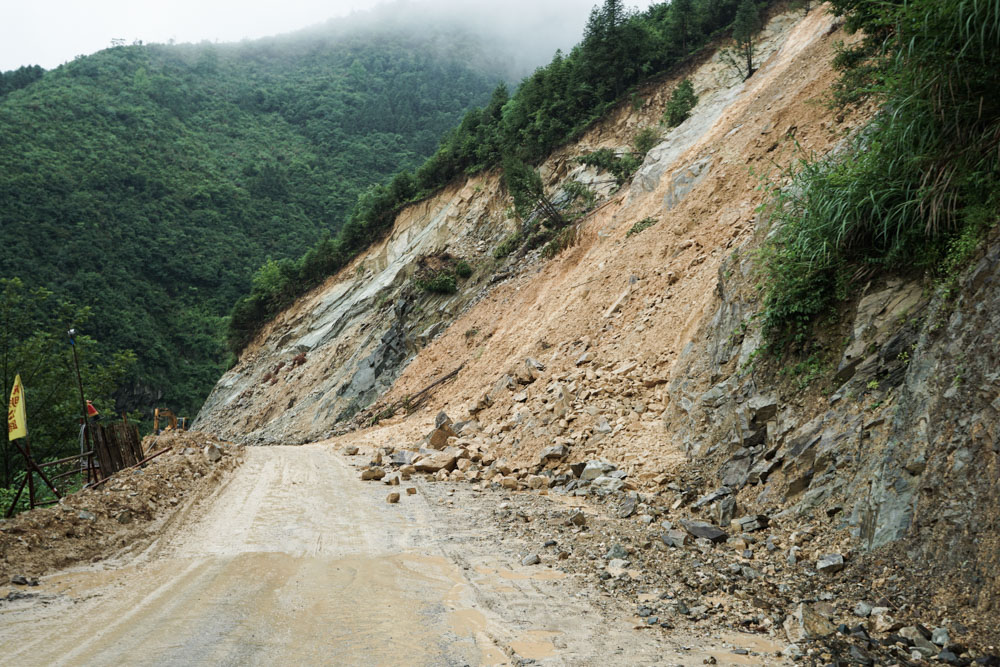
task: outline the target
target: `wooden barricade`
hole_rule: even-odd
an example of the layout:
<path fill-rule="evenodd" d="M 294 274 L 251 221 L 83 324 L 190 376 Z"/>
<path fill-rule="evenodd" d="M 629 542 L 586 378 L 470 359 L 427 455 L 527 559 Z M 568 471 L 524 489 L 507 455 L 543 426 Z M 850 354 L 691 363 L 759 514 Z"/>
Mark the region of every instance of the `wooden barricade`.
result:
<path fill-rule="evenodd" d="M 89 425 L 95 454 L 101 471 L 101 477 L 106 477 L 125 468 L 133 466 L 143 460 L 143 453 L 137 425 L 125 423 L 114 423 L 108 425 L 94 424 Z"/>

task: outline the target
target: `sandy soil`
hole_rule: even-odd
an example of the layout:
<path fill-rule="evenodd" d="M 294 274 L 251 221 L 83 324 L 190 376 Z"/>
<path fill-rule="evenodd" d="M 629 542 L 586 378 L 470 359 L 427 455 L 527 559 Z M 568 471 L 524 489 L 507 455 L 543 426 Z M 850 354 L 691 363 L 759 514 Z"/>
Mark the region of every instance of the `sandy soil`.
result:
<path fill-rule="evenodd" d="M 11 600 L 0 606 L 0 641 L 5 659 L 24 665 L 92 664 L 392 664 L 408 665 L 523 664 L 531 659 L 545 665 L 700 664 L 709 657 L 774 661 L 779 646 L 748 646 L 767 658 L 731 654 L 742 635 L 678 636 L 636 630 L 628 613 L 587 590 L 583 581 L 547 566 L 521 567 L 518 543 L 507 541 L 489 518 L 499 498 L 492 492 L 412 481 L 418 493 L 409 496 L 403 487 L 359 482 L 353 468 L 329 445 L 248 449 L 245 464 L 233 473 L 219 493 L 194 510 L 138 558 L 47 575 L 30 598 Z M 389 491 L 403 492 L 398 505 L 385 502 Z"/>

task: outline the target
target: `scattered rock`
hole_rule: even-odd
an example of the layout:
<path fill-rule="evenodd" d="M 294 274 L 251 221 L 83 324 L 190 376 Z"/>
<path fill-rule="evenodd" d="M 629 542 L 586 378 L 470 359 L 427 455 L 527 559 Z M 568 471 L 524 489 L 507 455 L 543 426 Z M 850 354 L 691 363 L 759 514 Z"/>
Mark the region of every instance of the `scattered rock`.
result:
<path fill-rule="evenodd" d="M 539 564 L 541 561 L 539 554 L 531 554 L 524 558 L 521 562 L 523 566 L 530 566 Z"/>
<path fill-rule="evenodd" d="M 869 618 L 870 627 L 876 632 L 884 633 L 889 632 L 894 624 L 894 620 L 889 614 L 890 610 L 886 607 L 874 607 L 871 611 Z"/>
<path fill-rule="evenodd" d="M 566 457 L 568 453 L 567 448 L 561 444 L 559 445 L 552 446 L 543 450 L 540 456 L 540 459 L 542 463 L 554 460 L 560 460 Z"/>
<path fill-rule="evenodd" d="M 629 496 L 619 507 L 617 513 L 618 517 L 623 519 L 631 517 L 636 512 L 637 504 L 637 499 L 633 496 Z"/>
<path fill-rule="evenodd" d="M 430 433 L 426 436 L 426 443 L 431 449 L 440 450 L 444 449 L 447 445 L 449 437 L 458 437 L 456 433 L 451 427 L 451 422 L 444 413 L 440 413 L 436 422 L 440 421 L 443 415 L 445 420 Z"/>
<path fill-rule="evenodd" d="M 386 474 L 382 468 L 372 467 L 362 471 L 361 476 L 361 480 L 364 481 L 381 480 Z"/>
<path fill-rule="evenodd" d="M 511 476 L 505 476 L 500 479 L 499 483 L 502 488 L 513 490 L 517 490 L 519 487 L 519 483 L 517 479 Z"/>
<path fill-rule="evenodd" d="M 82 520 L 89 521 L 96 521 L 97 517 L 94 513 L 86 510 L 82 510 L 77 514 L 77 518 Z"/>
<path fill-rule="evenodd" d="M 409 495 L 414 495 L 417 493 L 417 489 L 414 487 L 408 487 L 405 492 Z"/>
<path fill-rule="evenodd" d="M 386 502 L 392 504 L 398 503 L 400 499 L 400 494 L 397 492 L 393 492 L 387 495 Z"/>
<path fill-rule="evenodd" d="M 216 444 L 210 444 L 204 447 L 204 454 L 209 461 L 214 463 L 219 461 L 222 457 L 222 451 Z"/>
<path fill-rule="evenodd" d="M 586 523 L 586 518 L 583 512 L 577 511 L 572 514 L 569 519 L 568 522 L 572 525 L 580 527 L 584 526 Z"/>
<path fill-rule="evenodd" d="M 626 559 L 620 558 L 609 560 L 606 571 L 614 577 L 617 577 L 625 573 L 627 566 L 628 568 L 629 563 Z"/>
<path fill-rule="evenodd" d="M 943 627 L 938 627 L 932 631 L 930 641 L 939 646 L 946 646 L 950 641 L 949 631 Z"/>
<path fill-rule="evenodd" d="M 863 649 L 856 645 L 851 645 L 849 652 L 853 663 L 868 666 L 875 664 L 875 660 Z"/>
<path fill-rule="evenodd" d="M 359 448 L 355 446 L 348 446 L 343 450 L 345 455 L 349 456 L 353 456 L 358 454 Z"/>
<path fill-rule="evenodd" d="M 853 613 L 857 616 L 862 617 L 868 617 L 871 613 L 872 609 L 872 605 L 866 602 L 862 601 L 857 603 L 853 609 Z"/>
<path fill-rule="evenodd" d="M 806 603 L 800 603 L 786 618 L 783 626 L 789 642 L 794 643 L 828 636 L 837 631 L 832 624 L 817 613 Z"/>
<path fill-rule="evenodd" d="M 758 531 L 768 527 L 770 522 L 770 518 L 762 514 L 744 516 L 733 520 L 731 524 L 738 532 L 747 533 Z"/>
<path fill-rule="evenodd" d="M 413 463 L 413 467 L 416 472 L 436 473 L 442 470 L 450 471 L 454 469 L 456 465 L 457 458 L 454 453 L 446 452 L 440 452 L 426 456 L 422 456 Z"/>
<path fill-rule="evenodd" d="M 435 428 L 440 428 L 444 426 L 451 426 L 453 422 L 443 410 L 436 415 L 435 422 Z"/>
<path fill-rule="evenodd" d="M 133 518 L 132 512 L 129 510 L 124 510 L 118 514 L 116 518 L 119 524 L 129 524 L 132 522 Z"/>
<path fill-rule="evenodd" d="M 674 530 L 669 530 L 661 536 L 662 541 L 668 546 L 678 548 L 682 548 L 689 542 L 690 538 L 689 534 L 684 531 L 673 529 Z"/>
<path fill-rule="evenodd" d="M 703 496 L 697 500 L 691 505 L 692 509 L 698 509 L 715 501 L 731 494 L 731 490 L 728 486 L 723 486 L 718 489 L 710 493 Z"/>
<path fill-rule="evenodd" d="M 950 664 L 955 664 L 959 662 L 958 656 L 952 651 L 946 649 L 941 651 L 937 656 L 937 660 Z"/>
<path fill-rule="evenodd" d="M 713 543 L 717 543 L 725 541 L 727 537 L 727 533 L 715 526 L 706 522 L 682 520 L 680 523 L 685 530 L 694 537 L 706 539 Z"/>
<path fill-rule="evenodd" d="M 832 574 L 840 571 L 844 569 L 844 560 L 842 555 L 838 553 L 822 555 L 818 560 L 816 567 L 817 571 L 828 574 Z"/>
<path fill-rule="evenodd" d="M 608 551 L 604 557 L 606 560 L 623 559 L 627 559 L 628 553 L 622 545 L 615 543 Z"/>
<path fill-rule="evenodd" d="M 616 467 L 606 461 L 587 461 L 587 465 L 580 474 L 580 479 L 584 481 L 592 481 L 614 470 Z"/>

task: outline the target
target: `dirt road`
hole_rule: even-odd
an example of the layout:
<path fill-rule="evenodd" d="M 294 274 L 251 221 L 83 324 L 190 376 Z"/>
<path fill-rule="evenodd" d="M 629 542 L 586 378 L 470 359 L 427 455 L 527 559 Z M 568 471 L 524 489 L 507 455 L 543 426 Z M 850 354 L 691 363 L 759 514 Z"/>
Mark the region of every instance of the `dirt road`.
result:
<path fill-rule="evenodd" d="M 0 605 L 0 656 L 11 664 L 31 665 L 88 664 L 182 664 L 491 665 L 535 662 L 548 665 L 699 664 L 710 654 L 734 658 L 725 639 L 668 638 L 634 630 L 626 614 L 595 605 L 585 595 L 580 582 L 546 566 L 522 567 L 485 519 L 490 496 L 464 498 L 458 508 L 442 486 L 416 484 L 419 492 L 392 506 L 384 501 L 390 487 L 358 481 L 356 472 L 328 446 L 249 448 L 246 463 L 191 517 L 132 562 L 60 573 L 44 578 L 37 597 Z"/>

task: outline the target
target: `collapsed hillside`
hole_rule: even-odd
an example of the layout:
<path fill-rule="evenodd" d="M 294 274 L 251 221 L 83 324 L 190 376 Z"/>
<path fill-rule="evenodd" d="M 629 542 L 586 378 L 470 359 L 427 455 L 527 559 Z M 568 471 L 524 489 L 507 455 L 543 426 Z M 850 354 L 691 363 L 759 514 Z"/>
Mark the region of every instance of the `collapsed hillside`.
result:
<path fill-rule="evenodd" d="M 327 437 L 377 399 L 353 424 L 362 425 L 393 415 L 394 430 L 371 433 L 372 450 L 416 450 L 438 411 L 465 422 L 454 442 L 489 454 L 437 479 L 464 479 L 609 499 L 631 496 L 668 510 L 671 521 L 700 519 L 737 542 L 769 522 L 781 530 L 779 567 L 797 567 L 807 575 L 805 599 L 848 574 L 872 585 L 871 601 L 890 609 L 872 620 L 871 632 L 906 631 L 902 621 L 951 624 L 953 635 L 972 628 L 979 642 L 995 641 L 998 496 L 996 489 L 1000 380 L 996 237 L 962 279 L 956 301 L 944 302 L 917 280 L 875 278 L 824 335 L 828 356 L 777 367 L 758 355 L 762 340 L 753 318 L 760 305 L 754 254 L 767 230 L 760 227 L 756 209 L 764 200 L 758 175 L 789 164 L 802 151 L 823 156 L 836 149 L 864 118 L 837 115 L 821 103 L 835 75 L 829 66 L 836 42 L 847 38 L 822 9 L 773 17 L 761 40 L 761 68 L 743 83 L 714 55 L 641 93 L 643 106 L 626 105 L 546 161 L 540 170 L 551 192 L 572 179 L 608 195 L 580 222 L 577 242 L 547 262 L 536 252 L 496 261 L 493 252 L 515 228 L 496 174 L 472 179 L 403 212 L 389 237 L 272 323 L 217 386 L 198 419 L 197 427 L 250 442 L 307 442 Z M 656 125 L 671 91 L 686 74 L 701 99 L 688 121 L 666 133 L 625 188 L 609 194 L 608 176 L 576 163 L 576 157 L 603 146 L 622 150 L 642 128 Z M 455 295 L 443 297 L 419 290 L 412 281 L 428 264 L 464 259 L 475 268 Z M 606 474 L 580 477 L 587 460 Z M 909 565 L 923 577 L 917 586 L 902 574 Z M 877 558 L 904 564 L 895 571 Z M 837 557 L 850 566 L 838 576 Z"/>
<path fill-rule="evenodd" d="M 264 441 L 310 440 L 324 436 L 338 420 L 347 419 L 386 390 L 418 350 L 447 328 L 469 305 L 486 297 L 495 301 L 497 286 L 506 286 L 521 273 L 553 270 L 538 261 L 537 253 L 504 261 L 494 260 L 495 248 L 519 226 L 508 214 L 509 203 L 495 173 L 450 186 L 440 194 L 403 211 L 388 237 L 269 325 L 231 371 L 224 376 L 202 410 L 200 423 Z M 681 154 L 697 143 L 701 150 L 720 138 L 705 136 L 720 115 L 748 113 L 739 96 L 745 85 L 756 86 L 762 76 L 745 84 L 716 57 L 694 73 L 702 101 L 690 120 L 668 133 L 636 176 L 635 194 L 629 194 L 628 214 L 638 220 L 657 210 L 655 191 L 657 179 L 676 165 Z M 577 163 L 576 158 L 599 148 L 627 146 L 640 127 L 656 127 L 676 79 L 642 90 L 643 108 L 624 107 L 542 165 L 541 170 L 551 188 L 574 179 L 606 195 L 613 185 L 613 177 Z M 444 298 L 415 289 L 412 279 L 426 258 L 443 254 L 467 260 L 475 270 L 455 295 Z M 788 30 L 798 17 L 788 13 L 775 19 L 763 34 L 760 47 L 762 59 L 787 44 Z M 604 224 L 611 206 L 620 206 L 624 191 L 586 218 L 575 254 L 593 244 L 591 237 Z M 727 166 L 711 180 L 738 178 L 748 185 L 754 181 L 743 164 Z M 828 71 L 818 79 L 802 81 L 812 87 L 800 101 L 817 98 L 830 82 Z M 840 129 L 826 119 L 829 127 L 822 130 L 824 144 L 835 140 Z M 745 214 L 751 211 L 755 200 L 741 204 Z M 775 122 L 768 135 L 780 133 Z M 219 419 L 230 412 L 236 420 Z M 280 407 L 271 397 L 283 396 Z M 831 29 L 828 21 L 819 31 Z"/>

